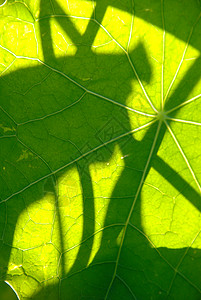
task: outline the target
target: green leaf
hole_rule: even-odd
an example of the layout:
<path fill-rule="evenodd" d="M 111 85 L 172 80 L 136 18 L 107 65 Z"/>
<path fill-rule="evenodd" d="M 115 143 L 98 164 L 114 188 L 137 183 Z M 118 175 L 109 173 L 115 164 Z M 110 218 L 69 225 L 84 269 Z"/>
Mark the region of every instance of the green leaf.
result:
<path fill-rule="evenodd" d="M 25 0 L 21 1 L 7 0 L 0 8 L 0 167 L 0 279 L 11 285 L 20 299 L 73 299 L 128 299 L 201 299 L 201 277 L 200 273 L 201 255 L 201 150 L 201 80 L 200 76 L 201 64 L 201 15 L 200 2 L 196 0 L 156 0 L 97 1 L 73 0 L 65 1 Z M 0 297 L 5 292 L 0 288 Z"/>

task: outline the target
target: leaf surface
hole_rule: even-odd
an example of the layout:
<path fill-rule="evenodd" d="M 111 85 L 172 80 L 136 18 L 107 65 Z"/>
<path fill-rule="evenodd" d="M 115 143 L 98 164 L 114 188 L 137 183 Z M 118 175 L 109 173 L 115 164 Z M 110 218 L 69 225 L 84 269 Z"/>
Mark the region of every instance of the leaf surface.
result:
<path fill-rule="evenodd" d="M 14 288 L 20 299 L 112 299 L 199 299 L 201 295 L 201 277 L 200 273 L 201 253 L 201 170 L 201 104 L 200 54 L 201 12 L 199 1 L 134 0 L 120 1 L 44 1 L 8 1 L 0 7 L 0 197 L 0 278 Z"/>

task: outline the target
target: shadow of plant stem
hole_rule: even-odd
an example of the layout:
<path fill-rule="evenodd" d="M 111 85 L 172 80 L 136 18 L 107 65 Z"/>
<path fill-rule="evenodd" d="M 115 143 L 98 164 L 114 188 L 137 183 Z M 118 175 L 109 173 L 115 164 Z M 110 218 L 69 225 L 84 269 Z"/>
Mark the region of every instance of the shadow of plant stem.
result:
<path fill-rule="evenodd" d="M 81 244 L 75 261 L 69 272 L 71 274 L 84 267 L 88 264 L 91 253 L 93 242 L 93 238 L 90 238 L 87 244 L 87 250 L 84 242 L 88 237 L 93 236 L 95 228 L 95 218 L 94 199 L 92 183 L 91 176 L 89 170 L 88 162 L 84 161 L 85 166 L 81 168 L 86 170 L 84 176 L 80 172 L 80 178 L 82 187 L 83 199 L 83 229 L 82 233 Z M 99 12 L 98 13 L 98 20 L 100 24 L 101 24 L 107 8 L 108 4 L 106 3 L 97 2 L 95 9 L 92 13 L 91 17 L 84 34 L 79 36 L 79 35 L 70 19 L 68 21 L 69 26 L 62 27 L 64 30 L 70 33 L 70 35 L 75 44 L 80 40 L 83 45 L 88 44 L 90 48 L 93 44 L 96 36 L 100 26 L 94 26 L 95 11 Z M 148 83 L 150 80 L 151 69 L 148 61 L 146 56 L 146 52 L 143 45 L 139 44 L 133 56 L 138 56 L 139 52 L 143 58 L 147 69 L 147 73 L 143 79 Z M 55 60 L 54 55 L 53 44 L 51 39 L 46 40 L 42 39 L 43 49 L 48 49 L 48 51 L 44 52 L 45 62 L 51 62 Z M 62 9 L 57 2 L 54 2 L 54 7 L 58 14 L 65 15 Z M 75 56 L 82 57 L 84 52 L 82 47 L 80 45 Z M 50 27 L 45 26 L 46 30 L 48 28 L 47 36 L 50 37 L 51 35 L 50 31 Z M 61 264 L 66 264 L 62 255 L 62 257 Z M 128 121 L 128 128 L 131 130 L 129 123 L 129 118 Z M 43 0 L 41 2 L 41 7 L 43 7 Z M 41 37 L 42 35 L 43 28 L 41 28 Z M 93 53 L 91 51 L 90 55 Z M 43 9 L 40 10 L 43 12 Z M 54 62 L 57 64 L 57 61 Z M 60 214 L 58 211 L 58 215 Z M 78 169 L 79 171 L 79 164 Z"/>
<path fill-rule="evenodd" d="M 182 41 L 187 42 L 188 38 L 188 31 L 184 32 L 183 28 L 185 27 L 185 17 L 192 22 L 193 26 L 196 24 L 197 18 L 201 12 L 201 5 L 200 1 L 194 0 L 190 2 L 186 0 L 177 3 L 173 0 L 168 1 L 164 0 L 157 0 L 152 2 L 145 0 L 141 1 L 137 1 L 131 0 L 131 2 L 127 1 L 123 2 L 114 0 L 103 0 L 101 1 L 95 1 L 95 6 L 94 13 L 91 17 L 101 24 L 104 16 L 106 12 L 109 7 L 113 7 L 125 12 L 133 14 L 136 18 L 142 19 L 156 27 L 163 29 L 163 25 L 165 25 L 165 31 L 171 34 Z M 69 32 L 69 36 L 71 36 L 72 41 L 76 41 L 81 37 L 71 22 L 69 22 L 69 28 L 64 30 Z M 66 14 L 60 6 L 55 0 L 53 3 L 56 14 L 62 16 L 66 16 Z M 200 46 L 198 42 L 194 39 L 190 39 L 187 43 L 200 51 Z M 153 11 L 162 11 L 165 24 L 163 24 L 162 15 L 161 18 L 153 18 Z M 190 7 L 190 11 L 194 10 L 198 14 L 190 16 L 189 11 L 186 7 Z M 178 12 L 182 12 L 183 16 L 182 20 L 183 24 L 182 25 L 180 16 Z M 177 24 L 180 23 L 180 27 L 175 30 L 175 24 L 179 25 Z M 52 11 L 50 9 L 49 16 L 52 16 Z M 177 9 L 172 10 L 173 5 Z M 43 11 L 40 17 L 43 18 Z M 44 17 L 48 18 L 47 13 Z M 50 49 L 53 47 L 49 44 Z"/>
<path fill-rule="evenodd" d="M 174 0 L 169 1 L 165 0 L 147 1 L 149 0 L 136 1 L 134 0 L 122 2 L 123 1 L 109 0 L 102 0 L 101 3 L 104 8 L 105 13 L 108 7 L 113 7 L 118 9 L 132 14 L 136 17 L 144 20 L 149 23 L 158 28 L 165 29 L 166 32 L 171 34 L 182 41 L 187 42 L 188 38 L 187 35 L 189 34 L 184 29 L 186 24 L 185 20 L 188 19 L 193 25 L 196 23 L 197 19 L 201 12 L 201 4 L 199 0 L 194 0 L 190 2 L 188 0 L 184 0 L 176 3 Z M 187 43 L 200 51 L 200 46 L 197 41 L 190 39 Z M 154 12 L 161 12 L 163 15 L 159 18 L 154 17 Z M 195 14 L 189 15 L 189 11 L 193 12 L 194 10 Z M 99 16 L 97 13 L 96 18 L 99 22 Z M 180 13 L 180 12 L 182 12 L 182 19 Z M 96 4 L 99 4 L 98 0 Z M 165 28 L 162 26 L 165 25 Z M 174 7 L 174 9 L 171 8 Z"/>
<path fill-rule="evenodd" d="M 102 70 L 99 76 L 101 80 L 105 77 L 109 77 L 104 84 L 108 84 L 108 80 L 112 79 L 112 84 L 119 85 L 115 78 L 116 74 L 115 68 L 120 67 L 119 73 L 128 62 L 126 55 L 109 55 L 105 54 L 97 55 L 91 51 L 91 46 L 99 29 L 98 25 L 91 20 L 88 25 L 84 36 L 79 35 L 69 18 L 57 21 L 65 28 L 70 29 L 75 37 L 71 39 L 78 43 L 87 39 L 87 45 L 80 47 L 74 57 L 54 58 L 49 20 L 44 17 L 40 20 L 40 25 L 45 61 L 44 65 L 22 69 L 1 77 L 0 86 L 2 96 L 1 101 L 1 107 L 2 121 L 9 122 L 9 126 L 16 128 L 16 135 L 10 135 L 2 136 L 5 142 L 5 147 L 1 148 L 3 164 L 12 165 L 17 173 L 11 171 L 2 180 L 2 190 L 3 198 L 1 202 L 2 207 L 1 222 L 3 224 L 1 232 L 1 278 L 5 279 L 13 240 L 13 236 L 19 215 L 34 202 L 43 198 L 45 193 L 54 193 L 56 206 L 61 248 L 61 254 L 64 250 L 63 233 L 57 193 L 57 174 L 65 168 L 63 161 L 67 165 L 87 154 L 77 150 L 83 148 L 83 141 L 91 140 L 88 151 L 100 146 L 100 141 L 103 145 L 108 139 L 96 137 L 96 133 L 102 129 L 106 122 L 112 115 L 116 116 L 117 120 L 121 120 L 121 124 L 117 123 L 117 133 L 113 133 L 111 139 L 130 130 L 130 125 L 128 117 L 125 113 L 125 106 L 124 102 L 131 89 L 129 77 L 133 80 L 133 72 L 130 68 L 128 75 L 124 73 L 128 84 L 120 89 L 124 96 L 121 103 L 114 107 L 114 103 L 104 102 L 104 96 L 102 103 L 95 103 L 96 93 L 92 94 L 87 104 L 91 102 L 91 106 L 87 107 L 87 115 L 96 117 L 91 121 L 86 119 L 76 111 L 79 100 L 69 105 L 69 109 L 61 110 L 62 117 L 56 127 L 49 114 L 43 118 L 44 122 L 42 127 L 39 123 L 38 112 L 42 107 L 49 107 L 54 95 L 61 97 L 64 102 L 74 99 L 73 91 L 75 83 L 65 78 L 60 87 L 51 81 L 51 73 L 58 75 L 57 71 L 45 63 L 50 62 L 54 65 L 67 66 L 67 74 L 69 66 L 73 66 L 77 60 L 81 61 L 85 58 L 90 57 L 90 63 L 83 61 L 83 67 L 79 66 L 80 73 L 91 67 L 90 73 L 94 72 L 94 66 L 103 64 L 109 68 L 109 75 Z M 90 174 L 85 162 L 85 175 L 80 176 L 83 194 L 83 227 L 82 240 L 94 233 L 94 198 Z M 151 71 L 143 44 L 138 44 L 135 50 L 130 53 L 131 57 L 139 55 L 146 65 L 146 72 L 143 79 L 148 83 L 150 79 Z M 89 259 L 91 245 L 87 251 L 81 246 L 75 264 L 71 270 L 76 271 L 80 261 L 85 264 Z M 31 159 L 27 165 L 21 165 L 21 154 L 27 151 L 41 163 Z M 77 88 L 80 99 L 86 94 L 87 85 L 83 79 L 83 88 L 79 83 Z M 104 154 L 100 161 L 107 161 L 113 153 L 113 145 L 109 152 L 104 150 Z M 76 119 L 76 131 L 68 140 L 69 130 Z M 39 81 L 42 87 L 39 96 L 34 93 Z M 106 9 L 99 4 L 97 8 L 103 17 Z M 21 86 L 30 86 L 25 92 L 17 88 Z M 83 119 L 85 123 L 91 122 L 83 133 Z M 8 183 L 14 181 L 17 187 L 11 189 Z M 24 184 L 18 186 L 15 176 L 19 176 L 19 184 L 21 179 Z M 62 255 L 61 264 L 64 273 L 64 256 Z M 33 102 L 34 97 L 39 97 L 40 101 L 39 107 L 37 101 Z M 45 5 L 44 1 L 41 1 L 41 15 Z M 45 141 L 45 136 L 48 131 L 49 145 Z M 91 156 L 90 163 L 96 162 L 96 157 Z M 61 143 L 64 147 L 64 154 L 60 153 Z M 63 127 L 63 118 L 67 121 L 67 127 Z M 32 140 L 38 135 L 39 144 Z M 44 147 L 44 152 L 38 149 L 37 145 Z M 54 153 L 48 150 L 54 148 Z M 27 190 L 30 196 L 25 196 Z M 74 74 L 75 80 L 80 81 Z M 63 90 L 68 91 L 63 95 Z M 32 115 L 27 114 L 28 110 Z M 84 140 L 80 142 L 80 137 Z M 76 150 L 73 145 L 77 145 Z M 9 153 L 6 147 L 10 149 Z M 88 223 L 86 213 L 88 214 Z"/>
<path fill-rule="evenodd" d="M 96 296 L 91 295 L 89 299 L 103 299 L 105 294 L 110 292 L 110 286 L 125 276 L 122 265 L 127 266 L 126 274 L 131 273 L 131 281 L 133 277 L 132 265 L 136 266 L 136 275 L 146 268 L 146 261 L 150 259 L 153 263 L 153 270 L 157 270 L 161 279 L 165 270 L 171 269 L 168 262 L 172 263 L 172 273 L 168 281 L 166 277 L 166 284 L 162 281 L 163 290 L 161 296 L 167 296 L 168 284 L 170 291 L 173 274 L 181 258 L 186 252 L 192 250 L 187 248 L 175 250 L 165 248 L 153 249 L 145 236 L 141 220 L 141 210 L 140 195 L 141 183 L 145 181 L 151 167 L 153 167 L 177 189 L 184 188 L 180 192 L 200 210 L 200 195 L 178 174 L 157 155 L 160 146 L 167 129 L 162 124 L 152 155 L 150 163 L 146 165 L 158 126 L 154 124 L 149 127 L 144 137 L 140 142 L 132 138 L 124 137 L 118 143 L 125 160 L 124 168 L 113 191 L 104 224 L 104 229 L 100 247 L 91 265 L 87 267 L 93 243 L 93 237 L 86 239 L 94 234 L 94 197 L 91 176 L 89 170 L 89 164 L 94 162 L 97 158 L 93 158 L 89 162 L 76 160 L 77 152 L 70 147 L 66 148 L 66 164 L 74 160 L 78 162 L 78 166 L 83 196 L 83 226 L 82 241 L 75 261 L 68 274 L 65 274 L 64 267 L 65 263 L 63 254 L 61 262 L 62 269 L 61 296 L 64 300 L 68 294 L 69 299 L 81 299 L 82 291 L 86 290 L 85 274 L 91 280 L 91 284 L 98 285 L 99 277 L 104 280 L 101 290 L 99 288 Z M 53 52 L 50 29 L 47 25 L 49 21 L 43 14 L 44 0 L 41 3 L 41 34 L 45 60 L 45 64 L 53 66 L 62 65 L 72 66 L 76 62 L 76 58 L 87 57 L 86 53 L 91 58 L 91 65 L 85 64 L 89 67 L 93 66 L 93 62 L 99 65 L 104 61 L 105 65 L 111 65 L 116 66 L 124 63 L 123 56 L 119 55 L 95 55 L 90 48 L 100 27 L 91 20 L 83 37 L 79 34 L 70 19 L 65 22 L 58 21 L 65 31 L 69 29 L 69 35 L 74 43 L 83 42 L 86 37 L 88 46 L 79 48 L 74 58 L 56 59 Z M 7 216 L 9 223 L 4 231 L 7 235 L 6 242 L 2 237 L 2 278 L 3 280 L 9 259 L 15 226 L 22 209 L 20 205 L 15 207 L 16 201 L 10 201 L 5 206 L 8 212 Z M 114 108 L 114 104 L 107 115 L 103 107 L 95 103 L 87 107 L 88 116 L 96 115 L 89 125 L 95 129 L 94 133 L 101 129 L 105 123 L 105 119 L 99 121 L 98 116 L 103 115 L 108 118 L 113 110 L 116 117 L 124 125 L 118 131 L 119 136 L 131 131 L 129 116 L 122 113 L 123 107 Z M 200 66 L 200 57 L 194 63 L 170 98 L 165 105 L 166 110 L 182 103 L 194 87 L 200 77 L 194 75 L 195 68 Z M 132 207 L 134 194 L 136 197 L 134 220 L 131 215 L 132 225 L 125 233 L 128 237 L 130 234 L 132 238 L 126 240 L 126 248 L 136 250 L 135 255 L 127 255 L 123 257 L 116 245 L 116 241 L 121 234 Z M 137 48 L 130 54 L 131 58 L 139 57 L 148 71 L 141 80 L 149 83 L 152 71 L 143 45 L 139 44 Z M 25 79 L 30 73 L 33 78 L 43 71 L 42 67 L 35 67 L 17 71 L 13 75 L 4 76 L 3 82 L 11 82 L 13 77 Z M 26 147 L 35 155 L 39 152 L 39 158 L 44 156 L 38 148 L 34 149 L 35 144 L 19 130 L 17 141 Z M 43 196 L 43 186 L 46 179 L 56 173 L 43 158 L 49 174 L 44 176 L 40 186 L 41 192 L 36 195 L 30 186 L 31 198 L 25 206 L 39 199 L 38 195 Z M 53 178 L 52 187 L 47 188 L 54 192 L 55 196 L 61 243 L 61 248 L 64 248 L 61 214 L 57 197 L 57 192 L 55 188 L 57 180 Z M 49 286 L 31 299 L 38 299 L 43 296 L 49 295 L 49 299 L 57 299 L 59 286 Z M 59 137 L 59 133 L 53 125 L 46 122 L 50 133 L 52 147 L 57 137 L 59 143 L 54 147 L 56 154 L 60 148 L 59 139 L 64 141 L 64 137 Z M 96 8 L 98 15 L 98 22 L 101 24 L 107 5 L 98 1 Z M 108 161 L 114 150 L 115 143 L 110 143 L 104 150 L 102 161 Z M 5 102 L 10 96 L 8 104 L 12 97 L 1 85 L 6 100 L 2 100 L 3 111 L 9 118 L 9 107 Z M 31 130 L 30 123 L 25 122 L 23 128 L 37 136 L 37 132 L 43 135 L 43 126 Z M 71 111 L 64 114 L 67 124 L 74 124 L 75 114 L 73 105 Z M 194 78 L 188 85 L 188 93 L 183 97 L 178 97 L 182 87 L 189 78 Z M 131 90 L 129 81 L 124 91 L 124 99 L 121 104 L 124 105 Z M 97 138 L 93 139 L 85 133 L 83 139 L 91 139 L 92 149 L 98 146 Z M 75 118 L 79 128 L 79 135 L 83 135 L 82 126 L 83 120 L 79 121 L 80 115 Z M 71 137 L 74 144 L 81 148 L 83 146 L 76 137 Z M 55 0 L 54 7 L 60 14 L 64 13 Z M 148 295 L 156 293 L 151 285 L 147 290 Z M 63 156 L 54 168 L 61 169 Z M 102 269 L 101 262 L 108 262 L 108 267 Z M 139 257 L 143 251 L 144 256 L 143 261 L 139 264 Z M 191 262 L 189 270 L 197 269 L 195 264 Z M 132 281 L 130 287 L 134 294 L 136 287 Z M 92 270 L 94 265 L 100 266 L 99 272 Z M 68 136 L 68 129 L 63 128 L 63 136 Z M 143 289 L 144 280 L 139 284 L 138 289 Z M 161 259 L 158 270 L 154 262 L 159 261 Z M 85 173 L 79 171 L 84 163 Z M 31 102 L 27 94 L 27 108 Z M 59 87 L 55 87 L 55 94 L 59 93 Z M 119 262 L 118 268 L 115 270 L 115 261 Z M 82 66 L 80 72 L 85 69 L 84 61 Z M 73 288 L 79 284 L 80 290 Z M 111 139 L 118 136 L 114 133 Z M 102 145 L 108 141 L 103 139 Z M 114 269 L 117 276 L 113 277 Z M 112 240 L 108 246 L 108 239 Z M 140 73 L 140 64 L 137 68 Z M 136 231 L 133 236 L 133 227 Z M 177 112 L 172 112 L 173 117 Z M 18 199 L 19 204 L 23 200 Z M 91 274 L 87 273 L 90 268 Z M 48 71 L 45 76 L 49 76 Z M 41 144 L 45 143 L 41 139 Z M 62 254 L 65 249 L 61 249 Z M 163 253 L 163 257 L 158 254 Z M 80 81 L 74 76 L 75 80 Z M 119 273 L 121 268 L 121 277 Z"/>
<path fill-rule="evenodd" d="M 198 297 L 200 293 L 201 276 L 198 276 L 198 264 L 196 260 L 192 260 L 191 257 L 199 257 L 201 252 L 200 249 L 187 248 L 179 249 L 173 249 L 163 248 L 153 249 L 153 245 L 144 232 L 142 221 L 141 196 L 141 189 L 151 168 L 153 168 L 162 176 L 190 202 L 201 212 L 201 194 L 192 188 L 183 178 L 157 155 L 167 129 L 165 124 L 162 125 L 158 134 L 157 140 L 153 142 L 157 135 L 158 125 L 154 124 L 149 127 L 144 137 L 140 142 L 134 139 L 128 142 L 127 147 L 121 148 L 125 164 L 124 169 L 114 188 L 108 209 L 103 228 L 105 228 L 102 238 L 101 246 L 92 264 L 97 264 L 104 260 L 115 261 L 114 268 L 106 271 L 111 273 L 111 278 L 106 289 L 106 298 L 111 299 L 118 297 L 118 289 L 116 282 L 126 285 L 128 281 L 127 271 L 132 278 L 139 277 L 137 274 L 148 268 L 150 273 L 147 275 L 148 279 L 143 275 L 136 285 L 134 282 L 127 286 L 130 296 L 135 295 L 137 299 L 140 299 L 140 292 L 144 286 L 148 284 L 146 280 L 152 280 L 157 285 L 158 277 L 161 278 L 160 283 L 163 288 L 159 289 L 162 299 L 169 296 L 176 276 L 181 277 L 184 282 L 188 282 L 192 286 L 192 290 L 183 289 L 181 299 L 191 297 Z M 200 79 L 200 76 L 195 76 L 197 68 L 201 67 L 201 60 L 199 56 L 192 65 L 182 79 L 170 98 L 166 101 L 164 110 L 180 105 L 185 101 Z M 108 240 L 113 234 L 113 248 L 120 235 L 121 238 L 120 247 L 105 259 L 105 252 L 110 253 L 108 246 Z M 152 288 L 145 293 L 147 298 L 151 295 L 155 295 L 159 292 Z M 182 263 L 187 253 L 190 259 L 187 258 L 188 262 L 188 271 Z M 183 102 L 177 99 L 182 99 L 180 93 L 186 85 L 185 96 Z M 172 273 L 169 278 L 163 275 L 171 269 Z M 171 112 L 173 118 L 178 113 L 179 109 Z M 116 293 L 110 290 L 113 284 L 116 288 Z M 150 267 L 146 266 L 148 260 Z M 116 231 L 113 229 L 118 224 Z M 138 266 L 135 270 L 132 266 Z M 139 238 L 139 233 L 141 236 L 141 242 Z M 118 226 L 123 223 L 125 226 Z M 122 249 L 122 246 L 129 250 Z M 193 76 L 193 80 L 189 81 Z M 132 233 L 133 229 L 136 233 Z M 157 274 L 157 278 L 153 274 Z"/>

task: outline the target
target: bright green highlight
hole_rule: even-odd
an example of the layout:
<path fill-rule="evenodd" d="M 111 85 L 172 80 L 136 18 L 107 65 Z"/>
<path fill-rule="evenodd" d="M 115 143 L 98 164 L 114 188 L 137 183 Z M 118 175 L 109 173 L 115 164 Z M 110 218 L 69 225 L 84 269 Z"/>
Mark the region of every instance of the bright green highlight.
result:
<path fill-rule="evenodd" d="M 83 299 L 109 300 L 132 299 L 201 299 L 200 257 L 201 252 L 201 174 L 200 170 L 201 162 L 201 80 L 200 76 L 201 64 L 201 9 L 199 1 L 147 0 L 105 1 L 62 0 L 46 1 L 9 1 L 0 8 L 0 210 L 0 299 L 5 296 L 5 280 L 14 289 L 21 300 L 34 299 L 66 300 Z"/>

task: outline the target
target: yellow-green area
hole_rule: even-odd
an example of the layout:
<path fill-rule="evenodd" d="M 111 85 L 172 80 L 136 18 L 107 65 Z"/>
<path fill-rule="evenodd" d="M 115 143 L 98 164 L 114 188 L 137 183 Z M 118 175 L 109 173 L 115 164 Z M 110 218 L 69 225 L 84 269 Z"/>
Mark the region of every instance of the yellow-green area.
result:
<path fill-rule="evenodd" d="M 0 299 L 13 299 L 11 295 L 22 300 L 82 300 L 105 300 L 186 299 L 195 300 L 201 298 L 201 170 L 201 80 L 200 76 L 201 64 L 201 10 L 200 1 L 146 0 L 87 0 L 40 0 L 0 1 L 0 282 Z"/>

